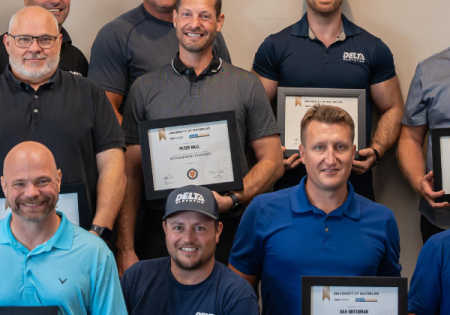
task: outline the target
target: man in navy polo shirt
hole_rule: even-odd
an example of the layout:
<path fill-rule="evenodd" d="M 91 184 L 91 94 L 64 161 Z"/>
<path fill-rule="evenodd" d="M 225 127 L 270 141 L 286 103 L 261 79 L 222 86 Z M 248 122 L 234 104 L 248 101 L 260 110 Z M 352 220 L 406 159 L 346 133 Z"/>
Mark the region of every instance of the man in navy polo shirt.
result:
<path fill-rule="evenodd" d="M 367 158 L 365 161 L 354 161 L 350 181 L 354 185 L 356 192 L 374 201 L 371 168 L 385 152 L 398 139 L 403 109 L 403 102 L 392 54 L 389 49 L 382 41 L 351 22 L 341 12 L 342 0 L 306 0 L 307 12 L 300 21 L 269 37 L 262 43 L 255 56 L 253 70 L 260 78 L 272 103 L 274 102 L 278 87 L 338 88 L 343 89 L 366 89 L 366 119 L 368 148 L 359 151 L 360 156 Z M 297 184 L 306 173 L 303 165 L 296 167 L 300 162 L 297 154 L 285 161 L 285 166 L 289 171 L 275 185 L 277 189 L 290 187 Z M 374 136 L 370 142 L 372 102 L 381 114 Z"/>
<path fill-rule="evenodd" d="M 356 149 L 354 143 L 354 124 L 350 116 L 342 109 L 332 106 L 316 106 L 307 112 L 301 123 L 301 144 L 299 148 L 302 160 L 306 167 L 308 176 L 304 177 L 299 185 L 273 193 L 256 197 L 247 209 L 242 218 L 229 259 L 231 269 L 243 277 L 254 287 L 261 278 L 263 314 L 301 314 L 301 288 L 302 276 L 400 276 L 401 266 L 399 262 L 399 234 L 395 218 L 392 211 L 355 193 L 351 184 L 347 181 Z"/>
<path fill-rule="evenodd" d="M 410 290 L 408 296 L 408 311 L 413 314 L 421 315 L 450 314 L 450 230 L 432 236 L 425 244 L 422 249 L 417 262 L 416 268 L 410 283 Z"/>

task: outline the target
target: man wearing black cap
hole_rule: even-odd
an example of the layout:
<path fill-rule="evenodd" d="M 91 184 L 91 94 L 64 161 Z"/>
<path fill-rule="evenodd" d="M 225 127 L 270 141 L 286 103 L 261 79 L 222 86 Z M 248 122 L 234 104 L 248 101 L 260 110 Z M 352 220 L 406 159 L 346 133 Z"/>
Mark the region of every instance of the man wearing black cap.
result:
<path fill-rule="evenodd" d="M 222 223 L 218 221 L 219 216 L 218 205 L 213 194 L 209 189 L 198 186 L 186 186 L 175 190 L 167 197 L 163 226 L 166 236 L 166 244 L 170 257 L 142 261 L 135 264 L 124 273 L 121 282 L 126 303 L 129 314 L 212 314 L 216 315 L 238 314 L 259 315 L 258 303 L 255 293 L 248 283 L 225 266 L 214 259 L 215 248 L 223 228 Z"/>

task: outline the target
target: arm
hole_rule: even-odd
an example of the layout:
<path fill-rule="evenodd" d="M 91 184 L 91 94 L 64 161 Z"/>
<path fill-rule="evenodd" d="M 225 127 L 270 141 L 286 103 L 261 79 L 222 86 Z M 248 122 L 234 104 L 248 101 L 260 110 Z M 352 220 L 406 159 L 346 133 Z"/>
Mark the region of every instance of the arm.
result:
<path fill-rule="evenodd" d="M 119 109 L 122 103 L 123 99 L 123 95 L 116 93 L 108 91 L 105 91 L 106 95 L 111 103 L 113 107 L 115 113 L 119 122 L 119 124 L 122 124 L 122 120 L 123 118 L 119 111 Z"/>
<path fill-rule="evenodd" d="M 259 280 L 257 276 L 247 275 L 243 273 L 238 270 L 233 266 L 229 263 L 228 267 L 234 272 L 243 278 L 255 289 L 257 289 L 258 284 Z"/>
<path fill-rule="evenodd" d="M 101 226 L 105 226 L 112 230 L 116 218 L 123 200 L 126 183 L 125 171 L 124 168 L 124 154 L 122 149 L 116 148 L 103 151 L 96 155 L 97 165 L 99 176 L 97 187 L 97 201 L 96 214 L 92 223 Z"/>
<path fill-rule="evenodd" d="M 271 135 L 251 141 L 250 144 L 254 151 L 258 162 L 244 178 L 244 190 L 235 193 L 242 203 L 249 203 L 254 197 L 264 192 L 277 180 L 283 175 L 282 154 L 280 140 L 278 135 Z M 228 211 L 232 205 L 232 201 L 230 197 L 220 195 L 216 193 L 214 194 L 219 205 L 219 210 L 222 212 Z"/>
<path fill-rule="evenodd" d="M 377 84 L 372 85 L 370 89 L 373 102 L 381 115 L 370 146 L 378 151 L 381 157 L 395 142 L 399 136 L 401 125 L 401 120 L 403 115 L 404 105 L 403 99 L 400 88 L 398 77 L 396 76 L 391 79 Z M 375 152 L 369 148 L 358 151 L 361 156 L 367 159 L 363 161 L 353 161 L 353 171 L 358 174 L 364 173 L 372 167 L 376 160 Z"/>
<path fill-rule="evenodd" d="M 139 261 L 134 250 L 134 233 L 137 214 L 141 199 L 141 191 L 143 184 L 142 162 L 140 145 L 129 145 L 125 154 L 125 169 L 127 180 L 127 184 L 123 203 L 117 219 L 117 223 L 116 227 L 117 231 L 117 238 L 116 242 L 117 250 L 117 255 L 116 257 L 120 278 L 125 271 L 135 263 Z"/>
<path fill-rule="evenodd" d="M 400 168 L 404 176 L 409 182 L 415 191 L 425 199 L 426 199 L 433 208 L 442 208 L 450 206 L 447 202 L 439 203 L 435 203 L 434 199 L 445 194 L 444 190 L 437 192 L 433 192 L 433 172 L 426 173 L 425 161 L 422 150 L 428 129 L 428 125 L 411 126 L 403 125 L 402 127 L 397 154 Z"/>

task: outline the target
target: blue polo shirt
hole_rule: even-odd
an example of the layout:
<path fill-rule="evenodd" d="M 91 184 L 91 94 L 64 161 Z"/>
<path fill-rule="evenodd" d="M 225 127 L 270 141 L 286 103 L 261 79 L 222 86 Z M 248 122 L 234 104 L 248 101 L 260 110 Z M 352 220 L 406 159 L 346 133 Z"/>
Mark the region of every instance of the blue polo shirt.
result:
<path fill-rule="evenodd" d="M 16 240 L 10 229 L 11 212 L 0 224 L 0 306 L 59 306 L 59 315 L 87 314 L 122 315 L 127 313 L 120 285 L 114 257 L 102 239 L 69 222 L 63 213 L 57 212 L 61 219 L 61 223 L 58 229 L 51 239 L 30 251 Z"/>
<path fill-rule="evenodd" d="M 450 314 L 450 229 L 432 236 L 425 244 L 421 250 L 413 276 L 410 285 L 410 290 L 408 296 L 408 311 L 420 315 Z"/>
<path fill-rule="evenodd" d="M 348 182 L 348 196 L 343 205 L 328 214 L 313 206 L 306 195 L 305 186 L 308 177 L 304 177 L 299 185 L 280 191 L 256 197 L 244 213 L 236 235 L 230 258 L 230 264 L 244 274 L 261 276 L 262 314 L 301 314 L 301 276 L 400 276 L 401 266 L 399 262 L 399 233 L 393 211 L 354 193 L 352 185 Z"/>

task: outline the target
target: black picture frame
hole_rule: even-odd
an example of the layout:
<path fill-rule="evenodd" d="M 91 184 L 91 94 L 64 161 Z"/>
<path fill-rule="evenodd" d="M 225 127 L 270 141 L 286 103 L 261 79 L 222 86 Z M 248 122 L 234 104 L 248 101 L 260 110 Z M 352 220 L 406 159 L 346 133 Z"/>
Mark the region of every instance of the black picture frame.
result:
<path fill-rule="evenodd" d="M 0 307 L 0 315 L 57 315 L 58 313 L 58 307 L 56 306 L 41 306 L 39 307 Z"/>
<path fill-rule="evenodd" d="M 407 304 L 407 291 L 408 279 L 401 277 L 348 277 L 302 276 L 302 315 L 311 315 L 311 287 L 316 286 L 342 286 L 349 287 L 353 286 L 360 287 L 398 287 L 398 315 L 408 315 Z"/>
<path fill-rule="evenodd" d="M 87 211 L 83 211 L 83 209 L 88 210 L 87 189 L 86 184 L 82 183 L 71 183 L 69 184 L 61 184 L 60 190 L 59 194 L 77 193 L 78 205 L 79 221 L 81 227 L 84 223 L 88 222 L 88 215 Z M 4 190 L 0 190 L 0 198 L 5 198 L 3 191 Z"/>
<path fill-rule="evenodd" d="M 437 128 L 435 129 L 430 129 L 432 145 L 433 172 L 434 184 L 434 191 L 439 191 L 443 190 L 443 175 L 441 153 L 441 145 L 440 143 L 441 137 L 450 137 L 450 128 Z M 435 202 L 439 203 L 444 202 L 450 202 L 450 191 L 447 191 L 442 197 L 435 198 Z M 446 175 L 450 177 L 450 173 Z"/>
<path fill-rule="evenodd" d="M 139 122 L 139 134 L 141 149 L 146 198 L 148 200 L 156 200 L 166 198 L 175 188 L 160 190 L 155 190 L 154 187 L 152 165 L 149 140 L 148 131 L 152 129 L 156 129 L 180 126 L 185 126 L 203 123 L 227 120 L 230 149 L 234 181 L 230 182 L 219 183 L 204 185 L 203 186 L 208 188 L 217 192 L 226 192 L 234 190 L 243 190 L 243 177 L 240 160 L 240 145 L 235 113 L 234 111 L 226 111 L 221 112 L 169 118 L 165 119 L 143 121 Z"/>
<path fill-rule="evenodd" d="M 304 97 L 302 96 L 315 97 L 350 98 L 358 98 L 358 131 L 357 129 L 358 137 L 358 149 L 366 148 L 366 132 L 367 134 L 366 125 L 366 89 L 343 89 L 321 88 L 310 88 L 288 87 L 278 87 L 277 100 L 277 121 L 280 132 L 280 139 L 283 146 L 285 145 L 286 124 L 285 120 L 286 114 L 286 97 L 291 96 Z M 284 154 L 286 158 L 298 152 L 298 149 L 287 149 Z M 357 151 L 354 159 L 361 159 Z M 299 135 L 300 137 L 300 127 L 301 119 L 298 121 Z"/>

